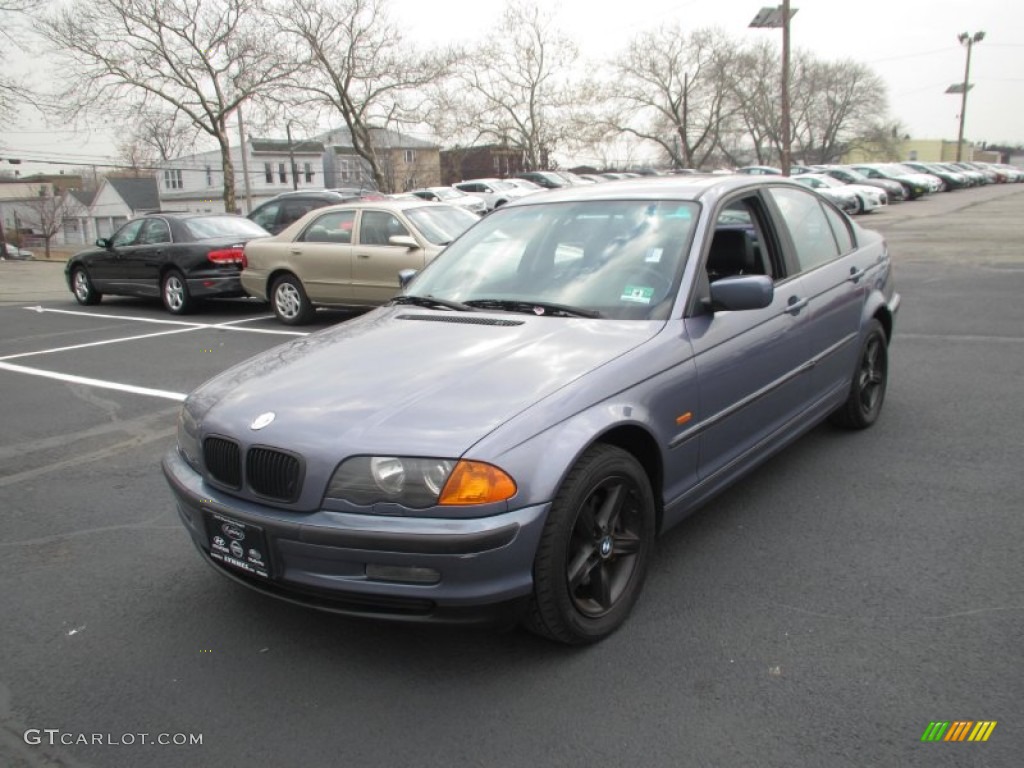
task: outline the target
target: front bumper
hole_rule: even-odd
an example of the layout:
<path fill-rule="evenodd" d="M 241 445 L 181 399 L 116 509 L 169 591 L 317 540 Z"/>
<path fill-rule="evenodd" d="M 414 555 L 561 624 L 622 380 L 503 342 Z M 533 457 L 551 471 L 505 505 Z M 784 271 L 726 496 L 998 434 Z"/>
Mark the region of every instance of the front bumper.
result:
<path fill-rule="evenodd" d="M 487 623 L 515 618 L 531 593 L 533 560 L 550 504 L 541 504 L 486 518 L 450 519 L 349 514 L 322 510 L 302 515 L 233 498 L 210 487 L 182 459 L 175 448 L 163 457 L 162 468 L 176 498 L 178 514 L 203 557 L 224 575 L 265 594 L 318 609 L 344 614 L 411 621 Z M 260 529 L 265 537 L 270 576 L 266 578 L 228 565 L 212 557 L 208 521 L 213 515 Z M 433 574 L 432 583 L 410 583 L 403 580 L 402 573 Z"/>

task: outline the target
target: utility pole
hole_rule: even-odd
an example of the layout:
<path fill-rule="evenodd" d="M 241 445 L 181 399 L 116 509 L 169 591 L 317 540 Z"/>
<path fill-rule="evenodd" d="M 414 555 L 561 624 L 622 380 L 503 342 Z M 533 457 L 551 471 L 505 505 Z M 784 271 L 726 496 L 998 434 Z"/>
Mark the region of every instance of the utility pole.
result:
<path fill-rule="evenodd" d="M 291 119 L 286 124 L 286 131 L 288 146 L 289 162 L 291 170 L 293 190 L 298 190 L 297 173 L 297 169 L 294 157 L 294 149 L 292 141 L 291 128 Z"/>
<path fill-rule="evenodd" d="M 243 170 L 244 187 L 246 202 L 246 213 L 251 212 L 253 207 L 251 187 L 248 164 L 247 147 L 244 130 L 243 118 L 241 105 L 237 106 L 238 126 L 240 141 L 242 170 Z"/>

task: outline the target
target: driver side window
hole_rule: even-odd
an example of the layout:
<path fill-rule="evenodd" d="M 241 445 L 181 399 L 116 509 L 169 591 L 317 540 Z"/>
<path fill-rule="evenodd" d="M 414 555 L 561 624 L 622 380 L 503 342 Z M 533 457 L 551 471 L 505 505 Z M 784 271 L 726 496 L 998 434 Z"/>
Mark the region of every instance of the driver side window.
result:
<path fill-rule="evenodd" d="M 111 243 L 112 247 L 122 247 L 134 244 L 141 229 L 146 220 L 144 219 L 137 219 L 130 222 L 120 229 L 113 237 Z"/>

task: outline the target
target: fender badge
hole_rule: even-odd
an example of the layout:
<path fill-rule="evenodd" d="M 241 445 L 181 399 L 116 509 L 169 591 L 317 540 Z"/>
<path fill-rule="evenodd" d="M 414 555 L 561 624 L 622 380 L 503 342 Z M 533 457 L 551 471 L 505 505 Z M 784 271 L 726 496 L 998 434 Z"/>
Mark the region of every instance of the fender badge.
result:
<path fill-rule="evenodd" d="M 251 424 L 250 427 L 253 431 L 259 430 L 267 426 L 275 420 L 276 416 L 275 412 L 266 412 L 256 417 Z"/>

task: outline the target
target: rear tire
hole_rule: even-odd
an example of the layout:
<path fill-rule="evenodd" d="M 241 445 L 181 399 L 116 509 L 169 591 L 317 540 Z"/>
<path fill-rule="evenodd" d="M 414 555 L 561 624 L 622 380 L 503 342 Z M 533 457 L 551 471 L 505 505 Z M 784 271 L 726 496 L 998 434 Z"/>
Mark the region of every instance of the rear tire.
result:
<path fill-rule="evenodd" d="M 830 421 L 837 426 L 849 429 L 865 429 L 876 422 L 880 414 L 886 393 L 888 373 L 887 336 L 879 320 L 872 319 L 858 357 L 858 362 L 853 375 L 847 400 L 842 406 L 831 414 Z"/>
<path fill-rule="evenodd" d="M 79 267 L 74 268 L 71 274 L 71 285 L 72 291 L 77 301 L 82 305 L 89 306 L 98 304 L 102 299 L 102 294 L 94 287 L 89 276 L 84 267 Z"/>
<path fill-rule="evenodd" d="M 164 277 L 161 284 L 161 299 L 166 310 L 172 314 L 179 315 L 188 314 L 194 310 L 197 302 L 190 294 L 187 283 L 182 273 L 176 270 L 171 270 Z"/>
<path fill-rule="evenodd" d="M 618 447 L 598 444 L 586 451 L 568 475 L 554 500 L 539 544 L 533 570 L 534 591 L 524 623 L 529 630 L 564 644 L 580 645 L 597 642 L 614 632 L 627 618 L 641 591 L 653 548 L 655 528 L 655 502 L 648 478 L 637 459 Z"/>
<path fill-rule="evenodd" d="M 279 321 L 288 325 L 301 325 L 311 321 L 315 313 L 315 309 L 309 299 L 299 279 L 293 275 L 287 274 L 275 279 L 270 294 L 272 308 Z"/>

